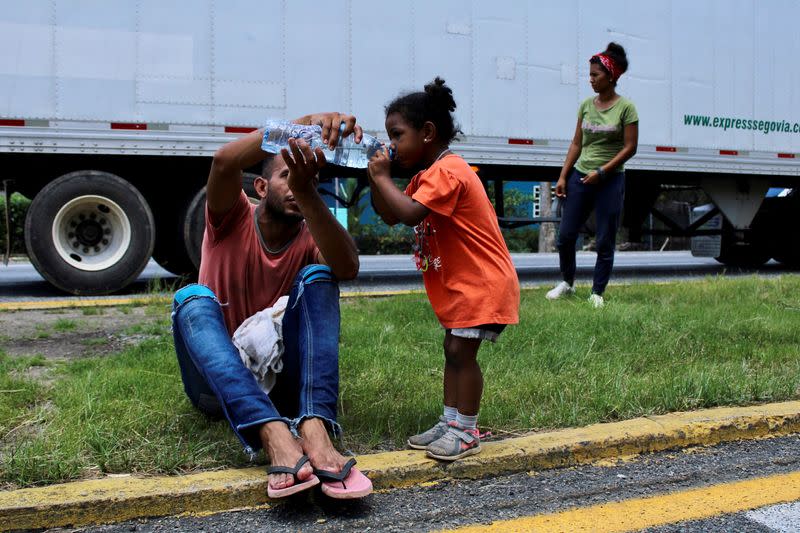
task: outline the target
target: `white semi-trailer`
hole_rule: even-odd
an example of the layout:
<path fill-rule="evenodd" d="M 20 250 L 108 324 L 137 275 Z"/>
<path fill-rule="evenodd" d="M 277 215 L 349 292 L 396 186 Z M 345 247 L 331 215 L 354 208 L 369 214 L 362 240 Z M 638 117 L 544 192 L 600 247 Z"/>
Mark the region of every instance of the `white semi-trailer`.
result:
<path fill-rule="evenodd" d="M 800 4 L 791 0 L 621 0 L 592 1 L 343 0 L 317 3 L 263 0 L 0 0 L 0 179 L 6 192 L 18 191 L 33 199 L 25 225 L 27 251 L 36 268 L 57 287 L 81 295 L 119 290 L 138 276 L 151 255 L 165 267 L 180 274 L 196 268 L 198 228 L 202 228 L 203 188 L 213 151 L 235 136 L 259 126 L 269 117 L 291 118 L 322 109 L 354 112 L 366 130 L 383 137 L 383 105 L 401 91 L 416 89 L 440 74 L 454 90 L 463 137 L 454 148 L 479 168 L 480 178 L 501 192 L 503 181 L 554 181 L 573 133 L 579 101 L 590 95 L 587 59 L 613 40 L 626 47 L 631 65 L 617 89 L 636 103 L 640 117 L 640 150 L 627 166 L 626 225 L 642 225 L 663 185 L 700 186 L 715 203 L 691 224 L 672 221 L 656 210 L 673 235 L 719 234 L 710 252 L 724 262 L 757 264 L 773 257 L 791 264 L 800 263 L 797 226 L 800 198 L 792 193 L 762 202 L 768 187 L 796 188 L 800 175 L 800 69 L 795 68 L 800 46 L 795 26 L 800 17 Z M 502 225 L 513 226 L 535 221 L 505 218 L 501 193 L 495 196 Z M 721 214 L 724 220 L 715 231 L 708 224 Z"/>

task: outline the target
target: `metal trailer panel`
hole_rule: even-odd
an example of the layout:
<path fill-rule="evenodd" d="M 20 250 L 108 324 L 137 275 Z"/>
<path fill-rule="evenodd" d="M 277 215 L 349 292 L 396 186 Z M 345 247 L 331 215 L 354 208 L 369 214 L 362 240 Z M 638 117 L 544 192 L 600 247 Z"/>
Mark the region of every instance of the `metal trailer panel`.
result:
<path fill-rule="evenodd" d="M 465 135 L 459 148 L 478 163 L 559 165 L 574 131 L 578 103 L 592 94 L 588 82 L 588 58 L 612 39 L 628 49 L 632 68 L 620 81 L 619 92 L 635 101 L 641 118 L 640 152 L 628 165 L 633 168 L 798 175 L 792 158 L 800 149 L 800 134 L 684 125 L 685 114 L 798 123 L 800 71 L 791 67 L 800 50 L 800 38 L 791 25 L 800 13 L 800 5 L 790 0 L 672 0 L 611 0 L 601 5 L 585 0 L 525 2 L 521 0 L 408 2 L 354 0 L 309 4 L 279 0 L 123 0 L 0 0 L 0 119 L 26 119 L 26 128 L 0 127 L 0 151 L 131 153 L 190 155 L 210 152 L 228 137 L 217 134 L 222 126 L 256 126 L 268 117 L 292 118 L 313 111 L 332 109 L 355 112 L 367 130 L 383 134 L 383 106 L 402 91 L 417 90 L 439 73 L 452 86 L 458 105 L 456 116 Z M 157 135 L 139 131 L 122 134 L 108 130 L 111 121 L 159 125 Z M 526 138 L 534 144 L 508 145 L 508 138 Z M 188 133 L 178 125 L 197 126 L 201 131 Z M 39 127 L 27 127 L 34 120 L 48 121 Z M 78 137 L 82 129 L 87 137 L 82 145 Z M 660 145 L 675 151 L 657 152 Z"/>
<path fill-rule="evenodd" d="M 782 119 L 800 122 L 800 93 L 797 89 L 800 85 L 800 71 L 797 67 L 797 58 L 800 53 L 800 34 L 798 34 L 796 22 L 800 17 L 800 4 L 793 0 L 771 0 L 763 4 L 757 2 L 754 23 L 755 36 L 753 43 L 756 53 L 753 77 L 755 88 L 753 95 L 754 115 L 759 118 Z M 799 134 L 765 134 L 755 132 L 753 150 L 797 151 Z"/>

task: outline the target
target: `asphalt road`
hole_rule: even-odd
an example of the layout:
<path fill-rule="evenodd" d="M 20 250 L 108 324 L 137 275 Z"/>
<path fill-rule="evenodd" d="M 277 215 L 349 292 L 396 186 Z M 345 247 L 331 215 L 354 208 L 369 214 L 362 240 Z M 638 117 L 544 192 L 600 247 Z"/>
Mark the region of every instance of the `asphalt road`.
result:
<path fill-rule="evenodd" d="M 530 531 L 534 524 L 527 520 L 539 518 L 544 514 L 564 513 L 568 523 L 573 516 L 576 528 L 568 527 L 568 531 L 609 531 L 614 520 L 635 518 L 654 508 L 663 508 L 666 518 L 657 526 L 636 529 L 651 532 L 756 532 L 797 531 L 799 505 L 790 501 L 782 505 L 768 505 L 740 512 L 726 512 L 719 496 L 701 504 L 722 511 L 702 520 L 686 520 L 688 508 L 704 496 L 694 496 L 698 489 L 707 490 L 720 489 L 734 501 L 746 501 L 759 491 L 775 491 L 775 480 L 800 472 L 800 438 L 796 435 L 759 441 L 742 441 L 712 447 L 646 455 L 632 460 L 572 468 L 519 474 L 475 481 L 455 480 L 374 494 L 362 501 L 346 504 L 330 500 L 312 491 L 265 509 L 239 511 L 200 517 L 187 517 L 140 520 L 109 526 L 89 528 L 90 532 L 115 532 L 198 531 L 227 533 L 271 530 L 316 532 L 339 531 L 377 531 L 386 532 L 442 530 L 472 525 L 481 526 L 493 522 L 507 525 L 505 531 Z M 600 505 L 623 503 L 618 513 L 602 511 Z M 736 489 L 735 483 L 749 479 L 754 486 L 746 490 Z M 578 529 L 577 523 L 580 518 L 594 525 L 588 529 Z M 654 498 L 641 505 L 636 505 L 639 498 Z"/>
<path fill-rule="evenodd" d="M 640 280 L 673 280 L 688 279 L 710 275 L 749 275 L 755 273 L 766 275 L 774 275 L 789 271 L 773 261 L 756 270 L 725 267 L 711 258 L 695 258 L 688 252 L 671 252 L 617 252 L 612 282 L 628 282 Z M 409 255 L 392 255 L 388 256 L 361 256 L 361 272 L 356 280 L 342 283 L 342 291 L 377 291 L 422 288 L 421 275 L 415 268 Z M 71 297 L 48 284 L 27 261 L 13 261 L 7 266 L 0 266 L 0 301 L 9 301 L 23 299 L 54 299 Z M 521 282 L 526 286 L 552 284 L 560 279 L 557 254 L 512 254 Z M 123 294 L 136 294 L 152 290 L 159 279 L 161 288 L 179 284 L 180 280 L 151 261 L 139 279 L 125 290 Z M 596 255 L 590 252 L 578 253 L 578 283 L 588 282 L 591 278 Z"/>

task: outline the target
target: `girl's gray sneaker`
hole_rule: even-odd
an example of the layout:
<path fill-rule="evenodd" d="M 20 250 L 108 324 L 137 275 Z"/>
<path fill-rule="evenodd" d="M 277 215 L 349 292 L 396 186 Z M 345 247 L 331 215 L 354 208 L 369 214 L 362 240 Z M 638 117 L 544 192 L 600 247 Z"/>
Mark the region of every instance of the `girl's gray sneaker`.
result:
<path fill-rule="evenodd" d="M 460 426 L 454 421 L 448 424 L 447 432 L 440 438 L 430 444 L 427 448 L 427 455 L 433 458 L 446 461 L 453 461 L 470 455 L 479 453 L 481 451 L 480 440 L 480 432 L 475 428 L 467 428 Z"/>
<path fill-rule="evenodd" d="M 407 442 L 409 447 L 414 449 L 425 450 L 429 444 L 435 441 L 444 435 L 448 429 L 448 424 L 446 419 L 444 416 L 440 416 L 438 423 L 428 430 L 422 433 L 410 437 Z"/>

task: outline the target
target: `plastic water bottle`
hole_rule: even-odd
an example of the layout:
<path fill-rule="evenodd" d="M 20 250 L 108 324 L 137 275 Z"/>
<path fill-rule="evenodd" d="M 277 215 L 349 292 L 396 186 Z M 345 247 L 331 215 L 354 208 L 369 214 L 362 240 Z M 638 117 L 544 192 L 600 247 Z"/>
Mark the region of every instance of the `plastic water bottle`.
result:
<path fill-rule="evenodd" d="M 292 138 L 305 140 L 313 150 L 318 147 L 322 149 L 327 163 L 344 167 L 362 169 L 367 168 L 370 158 L 379 150 L 383 148 L 382 143 L 370 135 L 364 134 L 360 143 L 356 143 L 352 134 L 344 138 L 340 137 L 336 148 L 332 150 L 322 140 L 322 126 L 314 125 L 309 126 L 296 124 L 286 121 L 270 120 L 266 123 L 261 147 L 264 152 L 276 154 L 280 152 L 282 148 L 288 148 L 288 140 Z M 340 133 L 345 128 L 343 123 L 340 128 Z M 390 159 L 394 151 L 390 149 Z"/>

